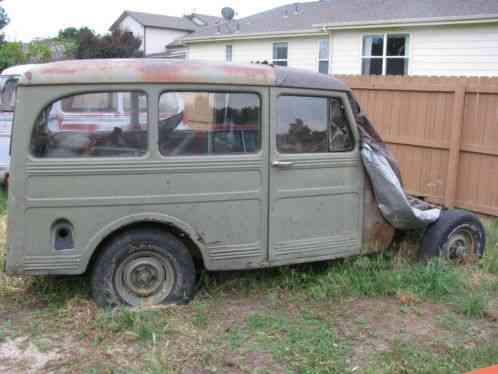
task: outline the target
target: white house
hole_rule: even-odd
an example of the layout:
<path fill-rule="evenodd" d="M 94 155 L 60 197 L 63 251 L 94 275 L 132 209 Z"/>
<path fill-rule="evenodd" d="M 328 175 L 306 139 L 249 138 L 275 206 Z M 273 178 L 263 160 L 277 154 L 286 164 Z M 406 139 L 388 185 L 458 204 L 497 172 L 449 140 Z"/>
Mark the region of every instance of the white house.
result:
<path fill-rule="evenodd" d="M 202 59 L 244 63 L 248 62 L 265 61 L 275 64 L 303 68 L 334 74 L 382 74 L 498 76 L 498 0 L 420 0 L 323 0 L 313 2 L 297 3 L 279 7 L 241 19 L 226 21 L 200 29 L 182 38 L 181 42 L 187 46 L 187 59 Z"/>
<path fill-rule="evenodd" d="M 178 40 L 196 31 L 208 26 L 220 23 L 222 19 L 217 17 L 194 13 L 180 17 L 176 17 L 138 12 L 128 11 L 124 11 L 109 29 L 112 31 L 119 28 L 119 29 L 131 31 L 136 36 L 142 39 L 141 49 L 146 56 L 154 56 L 168 58 L 185 58 L 185 48 L 180 45 L 175 45 Z"/>

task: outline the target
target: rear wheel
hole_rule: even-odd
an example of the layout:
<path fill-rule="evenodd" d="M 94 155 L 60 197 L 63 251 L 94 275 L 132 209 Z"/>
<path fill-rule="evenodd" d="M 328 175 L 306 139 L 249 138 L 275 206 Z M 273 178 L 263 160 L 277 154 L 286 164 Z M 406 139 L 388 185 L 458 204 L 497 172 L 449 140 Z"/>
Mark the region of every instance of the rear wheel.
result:
<path fill-rule="evenodd" d="M 475 261 L 483 256 L 485 245 L 485 231 L 479 219 L 475 214 L 463 210 L 451 209 L 442 211 L 440 219 L 436 222 L 428 227 L 422 239 L 420 251 L 420 259 L 427 260 L 437 257 L 445 259 L 455 263 L 467 263 Z"/>
<path fill-rule="evenodd" d="M 194 289 L 196 272 L 193 261 L 188 250 L 184 244 L 174 236 L 159 229 L 132 229 L 119 235 L 106 244 L 94 265 L 91 280 L 93 297 L 99 306 L 114 306 L 122 304 L 133 306 L 178 303 L 187 302 L 191 297 Z"/>

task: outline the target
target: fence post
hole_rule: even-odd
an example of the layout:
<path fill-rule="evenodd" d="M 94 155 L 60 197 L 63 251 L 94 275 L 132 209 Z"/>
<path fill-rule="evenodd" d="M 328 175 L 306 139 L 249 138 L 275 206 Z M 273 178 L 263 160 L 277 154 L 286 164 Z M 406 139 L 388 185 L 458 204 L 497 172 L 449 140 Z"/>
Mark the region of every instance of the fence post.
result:
<path fill-rule="evenodd" d="M 453 112 L 450 145 L 446 184 L 445 197 L 444 201 L 446 206 L 452 208 L 455 204 L 457 189 L 457 184 L 461 145 L 461 139 L 464 120 L 466 86 L 464 81 L 456 86 L 454 93 Z"/>

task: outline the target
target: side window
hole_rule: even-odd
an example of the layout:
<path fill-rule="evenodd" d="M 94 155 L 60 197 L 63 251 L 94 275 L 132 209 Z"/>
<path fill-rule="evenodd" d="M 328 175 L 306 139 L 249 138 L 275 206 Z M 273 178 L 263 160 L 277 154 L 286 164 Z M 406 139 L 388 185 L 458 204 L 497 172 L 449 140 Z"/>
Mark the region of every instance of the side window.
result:
<path fill-rule="evenodd" d="M 260 148 L 261 125 L 260 102 L 259 95 L 251 93 L 204 92 L 166 92 L 161 95 L 159 105 L 159 149 L 162 155 L 166 156 L 185 155 L 207 155 L 218 154 L 251 153 L 257 152 Z"/>
<path fill-rule="evenodd" d="M 71 158 L 94 157 L 135 157 L 144 155 L 147 150 L 147 131 L 148 127 L 147 96 L 140 92 L 102 92 L 97 93 L 88 93 L 70 96 L 57 101 L 46 107 L 39 115 L 34 126 L 31 139 L 31 151 L 34 156 L 40 158 Z"/>
<path fill-rule="evenodd" d="M 351 151 L 354 146 L 353 138 L 342 100 L 338 98 L 315 97 L 309 96 L 280 96 L 278 100 L 278 107 L 277 150 L 281 153 L 318 153 Z"/>

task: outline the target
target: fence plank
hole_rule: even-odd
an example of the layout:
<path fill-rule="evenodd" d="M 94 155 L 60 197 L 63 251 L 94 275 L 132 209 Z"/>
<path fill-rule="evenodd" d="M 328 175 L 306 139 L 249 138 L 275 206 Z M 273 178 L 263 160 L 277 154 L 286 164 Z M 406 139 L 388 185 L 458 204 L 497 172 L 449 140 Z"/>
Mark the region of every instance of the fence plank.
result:
<path fill-rule="evenodd" d="M 450 151 L 448 163 L 448 168 L 446 184 L 445 199 L 445 203 L 447 207 L 454 207 L 456 198 L 457 188 L 457 183 L 461 145 L 462 131 L 464 120 L 465 97 L 466 89 L 465 85 L 461 84 L 456 87 L 454 95 L 452 124 L 450 146 Z"/>
<path fill-rule="evenodd" d="M 498 94 L 498 77 L 485 78 L 477 77 L 424 77 L 418 76 L 402 77 L 380 76 L 338 76 L 350 86 L 399 162 L 407 190 L 414 195 L 424 197 L 434 202 L 470 209 L 482 213 L 498 216 L 498 184 L 492 182 L 498 179 Z"/>

